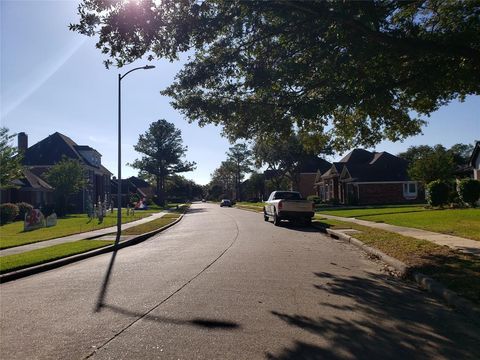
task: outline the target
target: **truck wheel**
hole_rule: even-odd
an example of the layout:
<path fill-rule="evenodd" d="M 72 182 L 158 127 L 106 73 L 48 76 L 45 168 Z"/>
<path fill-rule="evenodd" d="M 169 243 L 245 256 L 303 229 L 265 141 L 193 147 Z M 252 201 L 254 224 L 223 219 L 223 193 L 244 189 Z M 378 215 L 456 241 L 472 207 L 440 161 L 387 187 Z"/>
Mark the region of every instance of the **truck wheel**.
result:
<path fill-rule="evenodd" d="M 273 222 L 275 226 L 279 226 L 280 224 L 280 218 L 275 211 L 274 215 L 274 219 Z"/>

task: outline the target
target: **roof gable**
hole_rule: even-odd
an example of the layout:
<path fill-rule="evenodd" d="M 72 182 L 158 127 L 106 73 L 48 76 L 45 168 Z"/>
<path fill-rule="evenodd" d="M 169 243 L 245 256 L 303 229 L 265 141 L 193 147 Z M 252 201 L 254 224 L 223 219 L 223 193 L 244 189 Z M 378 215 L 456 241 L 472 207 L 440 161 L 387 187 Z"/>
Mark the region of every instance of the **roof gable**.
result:
<path fill-rule="evenodd" d="M 340 171 L 340 164 L 336 163 L 333 163 L 331 167 L 320 177 L 325 178 L 326 178 L 338 175 Z"/>
<path fill-rule="evenodd" d="M 53 165 L 61 161 L 63 156 L 68 157 L 66 158 L 83 161 L 83 159 L 80 154 L 76 151 L 75 147 L 77 144 L 69 138 L 61 133 L 55 132 L 55 133 L 40 141 L 34 145 L 28 148 L 25 152 L 23 163 L 26 165 Z"/>
<path fill-rule="evenodd" d="M 17 179 L 19 180 L 17 184 L 21 186 L 24 189 L 38 190 L 45 191 L 52 191 L 55 189 L 45 181 L 35 174 L 29 170 L 25 168 L 22 171 L 24 177 L 21 179 Z"/>
<path fill-rule="evenodd" d="M 339 161 L 339 163 L 346 163 L 351 164 L 366 163 L 370 162 L 373 158 L 374 157 L 374 153 L 372 153 L 366 150 L 362 149 L 354 149 L 348 154 Z"/>
<path fill-rule="evenodd" d="M 300 169 L 300 173 L 316 173 L 319 169 L 322 173 L 328 170 L 331 166 L 331 163 L 330 163 L 324 159 L 317 156 L 310 156 L 302 162 Z"/>
<path fill-rule="evenodd" d="M 150 187 L 150 184 L 144 180 L 140 178 L 133 176 L 131 176 L 128 180 L 137 187 L 142 188 Z"/>
<path fill-rule="evenodd" d="M 403 159 L 387 153 L 380 153 L 376 160 L 366 164 L 350 164 L 346 165 L 352 179 L 357 182 L 366 182 L 389 181 L 409 181 L 408 171 L 407 173 L 408 162 Z"/>

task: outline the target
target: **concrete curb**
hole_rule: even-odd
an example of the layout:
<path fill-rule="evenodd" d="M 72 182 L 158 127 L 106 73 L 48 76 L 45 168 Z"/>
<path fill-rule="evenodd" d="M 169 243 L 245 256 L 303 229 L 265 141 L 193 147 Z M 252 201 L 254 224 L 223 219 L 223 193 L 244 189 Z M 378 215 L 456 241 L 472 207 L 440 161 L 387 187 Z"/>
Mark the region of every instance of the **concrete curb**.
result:
<path fill-rule="evenodd" d="M 480 309 L 475 306 L 472 302 L 463 298 L 440 283 L 425 275 L 414 271 L 404 263 L 384 253 L 377 249 L 368 246 L 359 240 L 344 233 L 329 229 L 321 228 L 332 237 L 352 244 L 360 248 L 366 252 L 379 258 L 384 262 L 396 269 L 401 275 L 410 277 L 422 288 L 442 299 L 450 306 L 454 308 L 473 319 L 480 319 Z"/>
<path fill-rule="evenodd" d="M 42 264 L 14 271 L 0 275 L 0 283 L 4 283 L 53 269 L 92 257 L 98 255 L 110 252 L 116 248 L 113 244 L 105 247 L 97 249 L 87 252 L 67 257 Z M 180 214 L 180 217 L 173 222 L 153 231 L 139 235 L 131 239 L 129 239 L 119 243 L 117 248 L 120 249 L 137 244 L 173 226 L 183 219 L 184 214 Z M 85 238 L 89 240 L 93 238 Z"/>
<path fill-rule="evenodd" d="M 404 263 L 380 251 L 365 244 L 359 240 L 346 234 L 329 229 L 326 229 L 326 231 L 331 237 L 335 238 L 351 243 L 356 246 L 368 253 L 376 256 L 386 263 L 390 265 L 396 269 L 403 276 L 407 275 L 408 271 L 408 266 Z"/>

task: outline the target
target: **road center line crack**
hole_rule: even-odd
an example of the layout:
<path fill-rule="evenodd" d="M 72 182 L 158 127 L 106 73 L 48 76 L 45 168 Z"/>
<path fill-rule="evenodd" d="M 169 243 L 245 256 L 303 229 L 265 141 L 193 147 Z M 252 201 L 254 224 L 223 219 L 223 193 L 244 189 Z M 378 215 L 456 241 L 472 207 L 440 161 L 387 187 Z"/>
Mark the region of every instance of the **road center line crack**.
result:
<path fill-rule="evenodd" d="M 136 323 L 144 318 L 186 287 L 188 285 L 196 279 L 214 264 L 234 245 L 238 238 L 239 234 L 239 229 L 238 224 L 236 220 L 233 216 L 225 215 L 226 216 L 232 218 L 236 227 L 236 234 L 232 241 L 227 248 L 222 251 L 219 255 L 198 273 L 167 297 L 155 305 L 149 310 L 116 333 L 109 339 L 96 349 L 85 357 L 84 359 L 89 359 L 93 356 L 100 350 L 106 346 Z"/>

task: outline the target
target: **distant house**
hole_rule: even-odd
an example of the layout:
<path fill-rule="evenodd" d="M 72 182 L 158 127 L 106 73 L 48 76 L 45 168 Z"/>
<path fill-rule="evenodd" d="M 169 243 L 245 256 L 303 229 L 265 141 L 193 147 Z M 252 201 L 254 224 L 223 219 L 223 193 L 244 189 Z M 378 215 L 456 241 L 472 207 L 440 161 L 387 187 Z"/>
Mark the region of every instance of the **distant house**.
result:
<path fill-rule="evenodd" d="M 324 202 L 337 202 L 341 204 L 360 204 L 365 205 L 370 204 L 407 203 L 421 200 L 423 196 L 419 190 L 417 181 L 410 181 L 407 172 L 408 162 L 387 152 L 371 152 L 361 149 L 355 149 L 339 161 L 334 163 L 325 173 L 318 172 L 315 181 L 315 187 L 318 195 Z"/>
<path fill-rule="evenodd" d="M 46 193 L 51 191 L 51 186 L 45 182 L 44 175 L 49 169 L 65 157 L 74 160 L 78 160 L 83 167 L 87 185 L 77 194 L 71 197 L 70 201 L 75 211 L 81 212 L 85 212 L 89 203 L 106 200 L 110 202 L 110 182 L 111 172 L 101 164 L 101 154 L 89 146 L 76 144 L 72 139 L 58 132 L 56 132 L 32 146 L 28 148 L 28 136 L 23 132 L 18 134 L 18 149 L 24 154 L 23 163 L 27 171 L 23 174 L 33 174 L 39 179 L 38 184 L 42 184 L 43 187 L 50 187 L 50 190 L 44 189 Z M 37 198 L 32 205 L 37 206 L 41 203 L 48 203 L 52 199 L 44 198 Z M 49 196 L 45 194 L 41 196 Z"/>
<path fill-rule="evenodd" d="M 473 169 L 473 178 L 480 181 L 480 141 L 477 141 L 473 151 L 469 162 L 470 164 Z"/>
<path fill-rule="evenodd" d="M 154 194 L 154 189 L 149 183 L 144 180 L 134 176 L 130 177 L 131 178 L 121 180 L 121 184 L 122 206 L 127 206 L 130 195 L 136 195 L 140 198 L 152 199 Z M 118 179 L 111 179 L 111 187 L 112 201 L 117 205 L 118 183 Z"/>
<path fill-rule="evenodd" d="M 290 189 L 297 191 L 305 198 L 311 195 L 316 195 L 314 184 L 316 177 L 318 171 L 325 171 L 331 167 L 331 163 L 317 156 L 313 155 L 302 159 L 298 166 L 298 172 L 295 174 L 289 174 L 285 175 L 282 171 L 270 169 L 264 171 L 265 180 L 271 180 L 281 178 L 288 178 L 290 185 Z M 272 190 L 280 190 L 276 188 Z"/>
<path fill-rule="evenodd" d="M 317 195 L 316 190 L 314 185 L 316 178 L 318 172 L 326 172 L 333 165 L 329 162 L 319 157 L 315 156 L 312 156 L 307 159 L 303 161 L 301 165 L 300 170 L 297 189 L 301 194 L 305 198 L 311 195 Z"/>
<path fill-rule="evenodd" d="M 11 183 L 14 187 L 6 190 L 2 190 L 1 195 L 1 203 L 14 203 L 25 202 L 33 205 L 37 207 L 42 204 L 48 204 L 53 203 L 53 194 L 54 188 L 26 168 L 22 169 L 23 177 L 15 180 Z"/>

